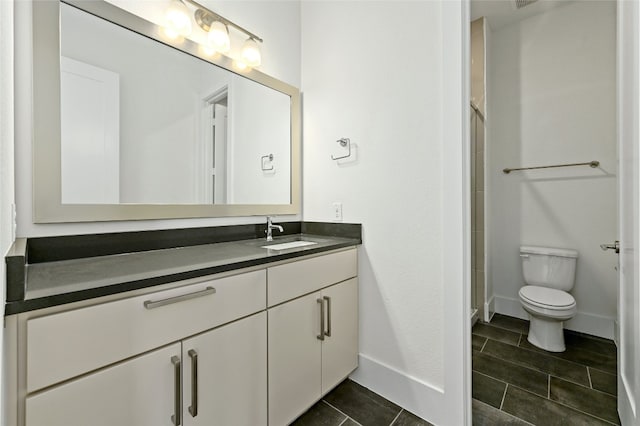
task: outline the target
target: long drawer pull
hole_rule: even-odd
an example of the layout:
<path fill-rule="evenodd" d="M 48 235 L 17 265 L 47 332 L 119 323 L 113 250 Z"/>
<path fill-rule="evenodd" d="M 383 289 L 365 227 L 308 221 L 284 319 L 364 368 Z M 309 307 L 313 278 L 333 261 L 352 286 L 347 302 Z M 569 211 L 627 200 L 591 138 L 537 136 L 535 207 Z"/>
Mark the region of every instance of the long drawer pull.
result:
<path fill-rule="evenodd" d="M 176 356 L 171 357 L 171 361 L 174 367 L 174 415 L 171 416 L 172 423 L 176 426 L 180 426 L 182 424 L 181 413 L 182 406 L 181 389 L 181 362 L 180 357 Z"/>
<path fill-rule="evenodd" d="M 148 300 L 143 302 L 145 309 L 152 309 L 164 306 L 171 304 L 180 302 L 216 293 L 216 289 L 210 286 L 202 290 L 178 296 L 160 300 L 156 301 Z"/>
<path fill-rule="evenodd" d="M 332 330 L 331 321 L 331 298 L 327 296 L 324 296 L 323 299 L 326 300 L 327 304 L 327 330 L 324 334 L 325 336 L 330 337 L 331 337 L 331 328 Z"/>
<path fill-rule="evenodd" d="M 325 340 L 324 336 L 325 332 L 325 313 L 323 300 L 322 298 L 318 298 L 316 302 L 320 304 L 320 333 L 321 334 L 317 335 L 317 339 L 323 341 Z"/>
<path fill-rule="evenodd" d="M 188 409 L 189 413 L 195 418 L 198 414 L 198 353 L 193 349 L 188 350 L 188 355 L 191 359 L 191 405 Z"/>

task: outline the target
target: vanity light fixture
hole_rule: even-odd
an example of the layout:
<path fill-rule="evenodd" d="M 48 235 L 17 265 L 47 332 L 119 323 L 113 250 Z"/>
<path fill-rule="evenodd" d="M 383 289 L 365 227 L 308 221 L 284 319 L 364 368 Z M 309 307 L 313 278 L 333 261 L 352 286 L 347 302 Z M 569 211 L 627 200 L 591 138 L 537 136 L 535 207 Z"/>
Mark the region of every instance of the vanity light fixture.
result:
<path fill-rule="evenodd" d="M 187 3 L 194 8 L 193 17 L 198 26 L 207 33 L 207 41 L 203 49 L 210 54 L 219 53 L 226 53 L 230 50 L 231 44 L 229 34 L 229 26 L 249 36 L 241 51 L 241 57 L 236 59 L 237 67 L 241 69 L 260 66 L 261 62 L 261 54 L 258 42 L 264 42 L 261 38 L 240 26 L 205 7 L 193 0 L 172 0 L 165 13 L 166 23 L 166 31 L 169 36 L 175 34 L 174 38 L 180 35 L 185 37 L 190 34 L 192 26 L 189 9 L 185 3 Z"/>

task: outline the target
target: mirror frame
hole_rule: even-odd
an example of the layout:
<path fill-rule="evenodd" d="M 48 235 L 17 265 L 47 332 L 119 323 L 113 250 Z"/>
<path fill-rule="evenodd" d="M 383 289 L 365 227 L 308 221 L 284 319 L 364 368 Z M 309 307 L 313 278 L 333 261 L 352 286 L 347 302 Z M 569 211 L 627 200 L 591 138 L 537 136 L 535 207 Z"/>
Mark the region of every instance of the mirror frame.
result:
<path fill-rule="evenodd" d="M 33 145 L 32 163 L 33 183 L 33 223 L 85 222 L 185 218 L 281 215 L 300 213 L 301 197 L 301 114 L 299 89 L 254 69 L 242 72 L 233 69 L 233 61 L 222 54 L 212 59 L 200 53 L 199 45 L 186 38 L 178 45 L 171 44 L 162 33 L 162 28 L 141 18 L 102 0 L 62 0 L 67 4 L 173 48 L 283 93 L 291 97 L 291 174 L 290 178 L 291 203 L 270 205 L 229 204 L 225 205 L 181 204 L 61 204 L 61 134 L 60 105 L 60 1 L 33 1 Z"/>

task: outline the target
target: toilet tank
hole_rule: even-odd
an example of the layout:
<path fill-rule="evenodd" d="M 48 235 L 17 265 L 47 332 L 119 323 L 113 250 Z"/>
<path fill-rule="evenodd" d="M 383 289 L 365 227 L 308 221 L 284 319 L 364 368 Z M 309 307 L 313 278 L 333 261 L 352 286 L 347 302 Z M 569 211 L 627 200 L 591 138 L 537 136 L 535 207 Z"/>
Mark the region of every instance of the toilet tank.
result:
<path fill-rule="evenodd" d="M 576 264 L 578 254 L 577 250 L 544 247 L 526 246 L 520 247 L 520 254 L 522 261 L 524 281 L 528 285 L 533 285 L 552 288 L 569 292 L 574 287 Z"/>

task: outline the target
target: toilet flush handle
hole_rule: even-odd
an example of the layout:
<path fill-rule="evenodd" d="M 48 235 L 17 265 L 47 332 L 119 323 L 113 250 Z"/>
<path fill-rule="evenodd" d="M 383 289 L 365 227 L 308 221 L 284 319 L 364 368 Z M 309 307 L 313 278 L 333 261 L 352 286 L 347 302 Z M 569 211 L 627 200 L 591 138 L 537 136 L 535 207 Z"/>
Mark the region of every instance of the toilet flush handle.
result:
<path fill-rule="evenodd" d="M 620 246 L 619 241 L 615 241 L 614 244 L 602 244 L 601 243 L 600 248 L 605 251 L 608 250 L 615 250 L 616 254 L 620 252 Z"/>
<path fill-rule="evenodd" d="M 523 258 L 529 258 L 529 255 L 527 254 L 520 254 L 520 257 Z"/>

